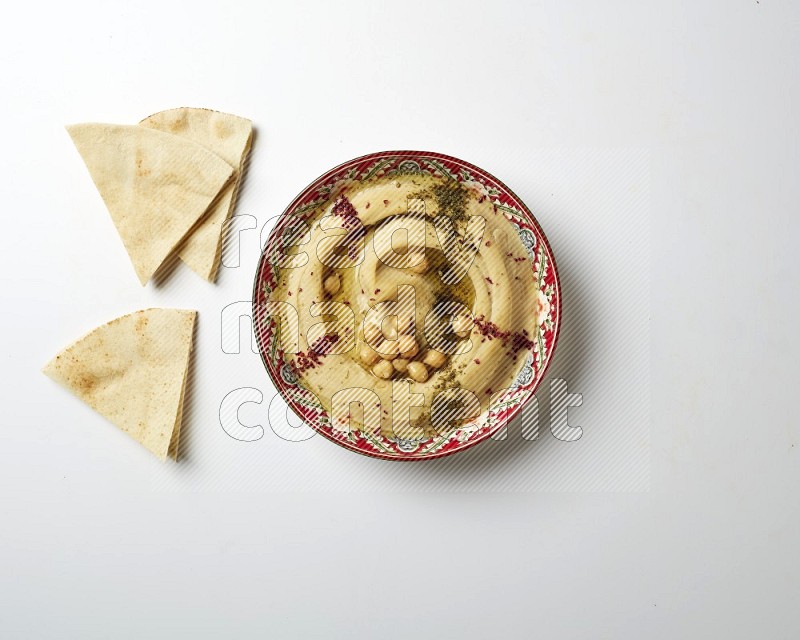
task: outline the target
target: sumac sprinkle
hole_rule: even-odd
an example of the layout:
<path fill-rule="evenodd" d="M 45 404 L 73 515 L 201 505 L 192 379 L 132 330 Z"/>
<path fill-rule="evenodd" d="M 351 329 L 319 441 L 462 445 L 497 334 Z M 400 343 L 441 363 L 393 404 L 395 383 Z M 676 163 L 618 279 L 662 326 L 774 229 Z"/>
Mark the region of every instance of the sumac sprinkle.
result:
<path fill-rule="evenodd" d="M 492 340 L 496 339 L 501 340 L 503 347 L 510 345 L 509 356 L 513 356 L 522 350 L 531 350 L 535 347 L 535 342 L 527 337 L 527 330 L 525 333 L 506 331 L 502 330 L 494 323 L 481 314 L 478 318 L 475 319 L 474 323 L 479 332 L 485 339 Z"/>
<path fill-rule="evenodd" d="M 295 373 L 299 375 L 310 369 L 314 368 L 322 363 L 322 357 L 328 354 L 330 349 L 339 339 L 338 334 L 327 334 L 314 341 L 307 353 L 298 352 L 295 357 L 295 361 L 291 362 L 290 365 Z"/>
<path fill-rule="evenodd" d="M 357 218 L 358 214 L 356 209 L 345 195 L 341 195 L 334 204 L 332 208 L 332 214 L 346 218 Z"/>

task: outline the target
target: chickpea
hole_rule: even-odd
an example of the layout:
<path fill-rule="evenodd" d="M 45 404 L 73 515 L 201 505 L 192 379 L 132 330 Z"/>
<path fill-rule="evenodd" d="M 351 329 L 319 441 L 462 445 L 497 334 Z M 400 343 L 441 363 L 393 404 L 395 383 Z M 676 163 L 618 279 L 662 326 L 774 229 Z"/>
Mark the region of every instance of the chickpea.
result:
<path fill-rule="evenodd" d="M 398 334 L 397 326 L 398 322 L 396 318 L 391 316 L 387 316 L 388 322 L 384 322 L 382 326 L 385 328 L 385 332 L 382 328 L 382 333 L 387 340 L 397 340 Z"/>
<path fill-rule="evenodd" d="M 471 332 L 473 321 L 467 314 L 457 314 L 452 321 L 452 327 L 455 334 L 460 338 L 466 338 Z"/>
<path fill-rule="evenodd" d="M 422 362 L 414 361 L 408 364 L 407 370 L 410 377 L 417 382 L 423 383 L 428 380 L 429 374 L 427 367 Z"/>
<path fill-rule="evenodd" d="M 423 253 L 421 261 L 417 263 L 416 259 L 412 260 L 415 264 L 408 269 L 413 272 L 421 275 L 426 273 L 430 266 L 429 262 L 426 256 Z"/>
<path fill-rule="evenodd" d="M 340 291 L 341 285 L 340 277 L 337 273 L 333 273 L 324 279 L 323 285 L 325 292 L 330 295 L 334 295 Z"/>
<path fill-rule="evenodd" d="M 375 364 L 372 368 L 372 372 L 379 378 L 383 379 L 387 379 L 391 378 L 394 372 L 394 368 L 392 365 L 392 363 L 386 360 L 381 360 Z"/>
<path fill-rule="evenodd" d="M 440 368 L 445 364 L 447 359 L 445 354 L 435 350 L 431 349 L 426 352 L 423 358 L 422 362 L 429 366 L 433 368 Z"/>
<path fill-rule="evenodd" d="M 365 343 L 360 349 L 360 358 L 362 362 L 368 366 L 375 364 L 380 358 L 379 354 Z"/>
<path fill-rule="evenodd" d="M 371 344 L 374 345 L 378 343 L 382 338 L 382 334 L 380 326 L 375 325 L 374 323 L 365 321 L 363 329 L 365 339 Z"/>
<path fill-rule="evenodd" d="M 409 360 L 404 358 L 396 358 L 392 362 L 394 369 L 401 373 L 406 372 L 409 364 Z"/>
<path fill-rule="evenodd" d="M 399 338 L 398 347 L 401 358 L 408 359 L 413 358 L 419 351 L 419 346 L 415 339 L 412 336 L 404 335 Z"/>
<path fill-rule="evenodd" d="M 410 314 L 408 315 L 404 315 L 398 316 L 397 322 L 398 328 L 399 333 L 404 334 L 411 334 L 413 328 L 414 322 L 414 316 Z"/>
<path fill-rule="evenodd" d="M 388 361 L 397 358 L 399 354 L 399 347 L 397 341 L 385 341 L 380 344 L 377 350 L 379 353 L 381 358 Z"/>

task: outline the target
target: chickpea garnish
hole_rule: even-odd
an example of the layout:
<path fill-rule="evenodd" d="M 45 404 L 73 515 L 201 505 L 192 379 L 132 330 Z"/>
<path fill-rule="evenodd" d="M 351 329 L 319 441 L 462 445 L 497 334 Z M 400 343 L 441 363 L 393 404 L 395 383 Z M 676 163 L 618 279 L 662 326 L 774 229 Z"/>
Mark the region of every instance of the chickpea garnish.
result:
<path fill-rule="evenodd" d="M 381 360 L 375 364 L 372 368 L 372 372 L 378 377 L 382 379 L 387 379 L 391 378 L 394 372 L 394 368 L 392 365 L 392 363 L 387 360 Z"/>
<path fill-rule="evenodd" d="M 371 344 L 375 344 L 382 338 L 382 334 L 380 326 L 378 326 L 371 322 L 365 322 L 363 329 L 365 339 Z"/>
<path fill-rule="evenodd" d="M 366 344 L 365 344 L 361 346 L 359 355 L 362 362 L 368 366 L 374 365 L 377 361 L 381 359 L 379 354 Z"/>
<path fill-rule="evenodd" d="M 398 339 L 397 323 L 394 319 L 390 319 L 387 329 L 383 332 L 385 339 L 393 341 Z M 386 326 L 385 322 L 383 326 Z"/>
<path fill-rule="evenodd" d="M 419 346 L 416 340 L 412 336 L 404 335 L 399 338 L 398 347 L 401 358 L 408 359 L 413 358 L 419 351 Z"/>
<path fill-rule="evenodd" d="M 460 338 L 466 338 L 471 332 L 473 323 L 470 317 L 464 314 L 458 314 L 453 318 L 452 327 L 455 334 Z"/>
<path fill-rule="evenodd" d="M 399 332 L 402 334 L 408 334 L 414 323 L 414 318 L 412 314 L 407 316 L 398 316 L 397 323 Z"/>
<path fill-rule="evenodd" d="M 394 341 L 385 341 L 380 344 L 377 350 L 381 358 L 388 361 L 397 358 L 399 354 L 399 349 L 398 342 Z"/>
<path fill-rule="evenodd" d="M 407 370 L 410 377 L 417 382 L 423 383 L 428 380 L 429 374 L 427 367 L 422 362 L 414 361 L 408 364 Z"/>
<path fill-rule="evenodd" d="M 445 354 L 435 350 L 432 349 L 428 350 L 423 358 L 422 362 L 429 366 L 433 368 L 440 368 L 445 364 L 447 359 Z"/>

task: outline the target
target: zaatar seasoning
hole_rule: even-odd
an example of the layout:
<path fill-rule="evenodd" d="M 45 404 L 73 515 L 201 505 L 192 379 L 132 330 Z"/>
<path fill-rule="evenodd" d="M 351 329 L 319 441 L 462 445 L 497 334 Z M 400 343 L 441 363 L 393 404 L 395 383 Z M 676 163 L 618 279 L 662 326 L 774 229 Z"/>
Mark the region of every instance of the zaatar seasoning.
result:
<path fill-rule="evenodd" d="M 439 215 L 444 214 L 448 215 L 454 220 L 464 221 L 467 219 L 466 212 L 466 206 L 468 195 L 466 189 L 457 184 L 453 185 L 447 184 L 442 184 L 433 186 L 432 191 L 438 207 Z"/>

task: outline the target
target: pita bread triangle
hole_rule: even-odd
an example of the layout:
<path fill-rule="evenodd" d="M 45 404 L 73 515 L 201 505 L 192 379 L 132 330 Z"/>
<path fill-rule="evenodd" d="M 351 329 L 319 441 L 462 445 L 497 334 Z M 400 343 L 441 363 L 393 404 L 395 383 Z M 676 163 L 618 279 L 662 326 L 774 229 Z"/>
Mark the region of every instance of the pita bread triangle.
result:
<path fill-rule="evenodd" d="M 179 455 L 180 437 L 181 429 L 183 418 L 183 407 L 188 374 L 188 369 L 189 363 L 187 358 L 187 368 L 184 376 L 178 414 L 176 417 L 174 430 L 168 447 L 167 456 L 176 461 L 177 461 Z"/>
<path fill-rule="evenodd" d="M 191 352 L 196 311 L 152 308 L 122 316 L 96 328 L 59 353 L 42 369 L 46 375 L 63 386 L 164 461 L 168 455 L 176 460 L 189 358 Z"/>
<path fill-rule="evenodd" d="M 213 152 L 235 168 L 234 177 L 222 191 L 206 215 L 178 249 L 179 258 L 199 275 L 212 282 L 216 280 L 221 258 L 221 244 L 226 222 L 233 213 L 241 179 L 243 166 L 252 142 L 252 122 L 242 117 L 206 109 L 184 107 L 158 112 L 139 122 L 141 126 L 176 135 L 196 143 Z"/>
<path fill-rule="evenodd" d="M 207 149 L 184 138 L 137 126 L 89 123 L 68 126 L 67 130 L 84 161 L 99 192 L 103 199 L 132 262 L 140 281 L 143 286 L 208 209 L 212 202 L 233 175 L 233 167 Z"/>

